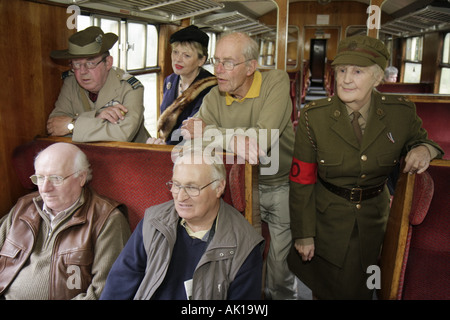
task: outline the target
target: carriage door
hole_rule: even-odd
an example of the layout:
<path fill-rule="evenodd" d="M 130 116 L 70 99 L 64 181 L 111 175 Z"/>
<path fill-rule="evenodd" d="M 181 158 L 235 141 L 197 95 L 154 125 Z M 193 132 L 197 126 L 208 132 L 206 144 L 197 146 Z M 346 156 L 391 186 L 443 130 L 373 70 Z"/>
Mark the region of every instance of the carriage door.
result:
<path fill-rule="evenodd" d="M 311 86 L 323 86 L 325 69 L 326 61 L 326 39 L 311 39 L 310 54 L 311 81 Z"/>

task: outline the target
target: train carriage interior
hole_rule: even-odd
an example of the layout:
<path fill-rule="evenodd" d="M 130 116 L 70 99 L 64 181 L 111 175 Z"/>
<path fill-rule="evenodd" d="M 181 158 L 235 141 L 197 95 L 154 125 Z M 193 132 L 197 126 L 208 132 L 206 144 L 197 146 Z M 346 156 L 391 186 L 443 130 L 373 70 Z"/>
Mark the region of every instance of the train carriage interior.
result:
<path fill-rule="evenodd" d="M 449 223 L 450 165 L 450 0 L 149 0 L 0 0 L 0 24 L 3 34 L 0 40 L 0 53 L 5 81 L 0 93 L 3 104 L 0 114 L 0 173 L 4 180 L 0 187 L 0 217 L 8 213 L 19 197 L 29 193 L 32 187 L 27 179 L 37 147 L 58 141 L 72 141 L 68 138 L 53 139 L 47 135 L 46 124 L 62 86 L 61 74 L 70 69 L 67 63 L 50 59 L 51 50 L 66 48 L 68 37 L 77 31 L 93 25 L 117 34 L 119 39 L 110 52 L 114 59 L 114 66 L 122 69 L 134 76 L 144 85 L 145 127 L 154 138 L 158 136 L 157 128 L 165 78 L 172 73 L 169 39 L 174 32 L 193 23 L 209 35 L 208 56 L 213 58 L 216 41 L 223 32 L 238 31 L 247 33 L 259 43 L 258 67 L 262 72 L 273 69 L 285 70 L 290 77 L 291 118 L 294 128 L 305 105 L 335 95 L 335 75 L 331 64 L 337 52 L 339 41 L 349 36 L 366 35 L 383 40 L 390 53 L 388 66 L 394 66 L 398 72 L 395 82 L 385 81 L 375 89 L 383 94 L 402 96 L 413 102 L 430 139 L 438 143 L 445 152 L 443 159 L 431 161 L 429 176 L 417 178 L 401 174 L 392 204 L 387 233 L 381 257 L 382 287 L 378 299 L 450 299 L 450 227 Z M 101 141 L 93 144 L 80 144 L 95 156 L 96 164 L 106 177 L 120 156 L 129 153 L 130 171 L 137 182 L 142 180 L 137 166 L 143 165 L 142 153 L 157 158 L 164 170 L 169 170 L 165 159 L 172 149 L 168 146 Z M 250 223 L 258 223 L 254 216 L 258 205 L 256 167 L 248 164 L 234 168 L 227 167 L 232 184 L 227 191 L 228 202 L 237 205 Z M 120 200 L 129 203 L 136 211 L 167 198 L 168 194 L 149 200 L 143 190 Z M 167 178 L 167 172 L 159 172 L 160 168 L 147 168 L 146 173 L 154 172 L 156 184 Z M 431 269 L 417 262 L 426 258 L 437 272 L 434 276 L 426 274 Z M 115 196 L 121 196 L 111 184 L 105 190 Z M 209 58 L 204 67 L 213 73 L 215 68 Z M 414 201 L 425 198 L 428 202 L 425 209 Z M 118 183 L 126 177 L 119 173 L 113 180 Z M 133 217 L 133 227 L 142 216 L 142 212 Z M 101 148 L 108 148 L 108 156 L 103 158 Z M 102 188 L 97 179 L 95 187 Z M 264 223 L 261 230 L 267 234 Z M 438 231 L 438 240 L 432 237 Z M 447 279 L 438 278 L 443 273 Z"/>

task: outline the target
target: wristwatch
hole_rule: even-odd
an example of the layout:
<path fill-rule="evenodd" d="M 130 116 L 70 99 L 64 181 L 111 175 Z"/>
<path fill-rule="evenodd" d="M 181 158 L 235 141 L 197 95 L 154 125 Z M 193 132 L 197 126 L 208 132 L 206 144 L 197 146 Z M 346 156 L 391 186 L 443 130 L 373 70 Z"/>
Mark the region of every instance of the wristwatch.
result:
<path fill-rule="evenodd" d="M 74 133 L 73 132 L 75 119 L 72 119 L 72 120 L 67 126 L 68 129 L 70 134 Z"/>

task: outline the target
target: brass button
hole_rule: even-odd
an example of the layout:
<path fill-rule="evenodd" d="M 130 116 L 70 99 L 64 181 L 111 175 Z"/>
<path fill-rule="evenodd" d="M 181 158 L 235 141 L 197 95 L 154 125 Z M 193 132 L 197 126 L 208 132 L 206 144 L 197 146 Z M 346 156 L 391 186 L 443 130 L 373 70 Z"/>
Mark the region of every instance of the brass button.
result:
<path fill-rule="evenodd" d="M 356 208 L 359 209 L 361 209 L 361 204 L 356 204 Z"/>
<path fill-rule="evenodd" d="M 366 178 L 366 174 L 362 174 L 360 177 L 363 179 Z"/>
<path fill-rule="evenodd" d="M 367 160 L 367 156 L 366 155 L 362 155 L 361 158 L 362 161 L 366 161 Z"/>

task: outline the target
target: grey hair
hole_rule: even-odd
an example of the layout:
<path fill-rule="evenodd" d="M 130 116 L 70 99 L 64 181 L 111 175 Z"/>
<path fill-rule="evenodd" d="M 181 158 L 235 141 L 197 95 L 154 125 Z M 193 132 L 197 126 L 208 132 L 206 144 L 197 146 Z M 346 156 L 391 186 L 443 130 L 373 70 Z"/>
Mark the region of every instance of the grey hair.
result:
<path fill-rule="evenodd" d="M 86 183 L 92 180 L 92 171 L 91 166 L 86 155 L 83 151 L 79 150 L 75 154 L 73 166 L 74 167 L 74 171 L 76 171 L 75 177 L 79 177 L 80 176 L 80 172 L 86 172 Z M 34 159 L 34 167 L 36 167 L 36 162 L 39 157 L 46 149 L 45 149 L 38 152 Z"/>
<path fill-rule="evenodd" d="M 390 66 L 385 69 L 385 77 L 389 77 L 391 75 L 396 75 L 398 74 L 398 70 L 397 68 L 393 66 Z"/>
<path fill-rule="evenodd" d="M 92 169 L 87 157 L 84 152 L 83 153 L 80 149 L 75 156 L 74 161 L 74 170 L 78 172 L 75 176 L 78 177 L 80 174 L 80 172 L 86 172 L 86 183 L 90 181 L 92 178 Z"/>
<path fill-rule="evenodd" d="M 220 185 L 220 181 L 226 181 L 226 175 L 227 175 L 225 166 L 223 162 L 223 158 L 218 154 L 211 155 L 201 149 L 192 148 L 182 149 L 184 151 L 175 159 L 173 169 L 179 164 L 207 164 L 210 169 L 210 174 L 211 180 L 219 180 L 211 184 L 213 189 L 217 189 Z"/>
<path fill-rule="evenodd" d="M 259 54 L 259 46 L 257 42 L 247 34 L 242 32 L 231 31 L 223 33 L 220 37 L 219 40 L 225 37 L 231 36 L 235 38 L 239 38 L 243 39 L 247 42 L 243 49 L 242 53 L 246 61 L 247 60 L 258 60 Z"/>

